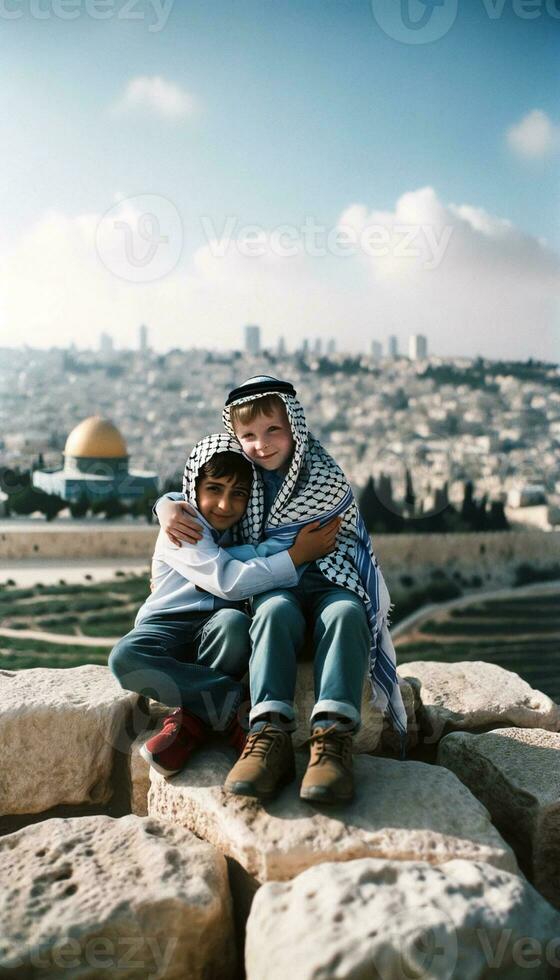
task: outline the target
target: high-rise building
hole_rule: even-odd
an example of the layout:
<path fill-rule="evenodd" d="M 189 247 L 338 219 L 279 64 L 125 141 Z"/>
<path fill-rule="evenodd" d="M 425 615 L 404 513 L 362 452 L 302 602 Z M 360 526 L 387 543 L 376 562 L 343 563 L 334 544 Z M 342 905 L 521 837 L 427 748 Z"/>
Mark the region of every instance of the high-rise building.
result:
<path fill-rule="evenodd" d="M 100 341 L 99 348 L 101 353 L 108 355 L 113 352 L 113 341 L 111 336 L 107 332 L 102 332 L 100 336 Z"/>
<path fill-rule="evenodd" d="M 141 324 L 139 328 L 139 347 L 140 351 L 145 353 L 148 349 L 148 330 L 147 325 Z"/>
<path fill-rule="evenodd" d="M 280 357 L 284 357 L 287 352 L 285 340 L 283 336 L 280 336 L 278 340 L 277 349 L 277 355 Z"/>
<path fill-rule="evenodd" d="M 245 352 L 252 355 L 258 355 L 260 352 L 260 327 L 256 325 L 245 325 Z"/>
<path fill-rule="evenodd" d="M 382 348 L 382 344 L 376 340 L 372 340 L 371 345 L 371 355 L 373 359 L 377 361 L 377 360 L 381 359 L 383 351 Z"/>
<path fill-rule="evenodd" d="M 390 335 L 388 338 L 388 356 L 391 358 L 398 358 L 398 339 L 396 335 Z"/>
<path fill-rule="evenodd" d="M 315 356 L 320 357 L 322 352 L 322 342 L 321 338 L 316 338 L 314 344 L 313 353 L 314 351 Z"/>
<path fill-rule="evenodd" d="M 414 334 L 409 337 L 409 358 L 412 360 L 418 360 L 428 357 L 427 339 L 424 335 L 418 334 Z"/>
<path fill-rule="evenodd" d="M 309 352 L 309 340 L 306 338 L 304 338 L 301 348 L 301 352 L 303 356 L 308 356 Z"/>
<path fill-rule="evenodd" d="M 330 356 L 330 355 L 334 355 L 336 351 L 336 342 L 332 337 L 327 343 L 326 350 L 326 354 Z"/>

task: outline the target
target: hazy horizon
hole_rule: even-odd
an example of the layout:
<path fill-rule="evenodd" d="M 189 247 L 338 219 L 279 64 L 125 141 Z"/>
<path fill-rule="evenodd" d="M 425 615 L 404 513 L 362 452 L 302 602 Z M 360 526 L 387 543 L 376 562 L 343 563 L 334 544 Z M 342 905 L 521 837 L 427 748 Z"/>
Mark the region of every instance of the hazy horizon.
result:
<path fill-rule="evenodd" d="M 465 6 L 449 0 L 432 10 L 433 40 L 382 19 L 400 5 L 382 0 L 312 0 L 265 7 L 256 0 L 136 3 L 134 19 L 119 0 L 103 18 L 86 13 L 96 5 L 76 0 L 75 17 L 55 15 L 55 0 L 43 0 L 41 18 L 16 0 L 0 16 L 5 43 L 1 72 L 4 132 L 0 190 L 0 346 L 97 346 L 102 332 L 110 333 L 117 347 L 136 347 L 139 323 L 147 324 L 154 349 L 207 345 L 215 349 L 241 349 L 244 324 L 259 323 L 264 347 L 274 348 L 281 335 L 292 350 L 304 337 L 330 339 L 353 354 L 395 333 L 405 354 L 410 333 L 425 334 L 430 352 L 442 357 L 558 360 L 560 349 L 559 94 L 560 12 L 546 2 L 521 17 L 521 5 L 482 0 Z M 407 0 L 410 16 L 417 19 L 426 4 Z"/>

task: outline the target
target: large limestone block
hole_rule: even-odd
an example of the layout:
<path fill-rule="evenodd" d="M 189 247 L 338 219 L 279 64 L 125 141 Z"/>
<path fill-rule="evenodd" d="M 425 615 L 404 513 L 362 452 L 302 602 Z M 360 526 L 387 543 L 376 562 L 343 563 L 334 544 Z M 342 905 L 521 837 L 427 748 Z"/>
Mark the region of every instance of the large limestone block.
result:
<path fill-rule="evenodd" d="M 413 977 L 434 980 L 482 980 L 496 977 L 518 980 L 557 977 L 560 964 L 560 917 L 524 879 L 480 861 L 452 860 L 436 867 L 424 862 L 365 859 L 339 864 L 327 863 L 311 868 L 288 883 L 275 882 L 263 885 L 257 892 L 247 924 L 246 947 L 246 980 L 285 980 L 286 976 L 304 980 L 327 978 L 366 980 L 402 980 Z"/>
<path fill-rule="evenodd" d="M 560 909 L 560 734 L 540 729 L 506 728 L 483 734 L 450 733 L 438 745 L 438 762 L 454 772 L 487 807 L 494 821 L 503 831 L 517 841 L 522 849 L 532 855 L 533 882 L 551 903 Z"/>
<path fill-rule="evenodd" d="M 102 815 L 46 820 L 0 839 L 0 918 L 3 924 L 0 939 L 0 972 L 1 976 L 107 978 L 137 978 L 225 980 L 233 976 L 235 955 L 231 904 L 225 859 L 210 846 L 178 826 L 167 826 L 154 818 L 129 815 L 118 819 Z"/>
<path fill-rule="evenodd" d="M 112 792 L 110 782 L 114 751 L 125 747 L 123 737 L 126 722 L 139 696 L 122 689 L 108 667 L 101 665 L 84 665 L 68 669 L 38 668 L 0 672 L 0 814 L 20 814 L 40 812 L 61 804 L 102 804 L 109 800 Z"/>
<path fill-rule="evenodd" d="M 371 702 L 371 685 L 366 677 L 363 690 L 361 712 L 361 727 L 354 740 L 354 751 L 358 753 L 379 751 L 385 748 L 396 752 L 398 739 L 394 738 L 389 721 L 380 710 L 374 707 Z M 309 735 L 309 721 L 315 702 L 313 670 L 313 662 L 303 661 L 298 664 L 296 688 L 294 704 L 298 726 L 293 734 L 293 746 L 300 749 Z M 412 747 L 417 744 L 414 688 L 405 680 L 400 678 L 399 683 L 408 721 L 407 747 Z"/>
<path fill-rule="evenodd" d="M 511 725 L 529 728 L 542 728 L 553 731 L 560 730 L 560 707 L 545 694 L 533 688 L 517 674 L 493 664 L 482 661 L 473 661 L 449 663 L 426 661 L 418 661 L 397 666 L 397 672 L 415 687 L 421 703 L 417 716 L 426 742 L 437 742 L 447 731 Z"/>
<path fill-rule="evenodd" d="M 235 758 L 232 752 L 205 749 L 194 755 L 186 768 L 170 780 L 152 771 L 148 804 L 149 814 L 183 825 L 231 857 L 259 881 L 289 879 L 310 866 L 325 861 L 343 861 L 368 856 L 400 860 L 419 859 L 438 864 L 454 858 L 479 859 L 513 872 L 518 869 L 514 854 L 490 822 L 488 812 L 454 774 L 441 767 L 414 761 L 404 761 L 359 755 L 354 760 L 357 794 L 353 803 L 320 810 L 299 799 L 299 786 L 308 756 L 297 752 L 298 778 L 273 802 L 264 804 L 251 798 L 227 794 L 221 786 Z"/>
<path fill-rule="evenodd" d="M 150 766 L 140 753 L 140 749 L 151 736 L 161 729 L 165 715 L 169 714 L 173 709 L 150 699 L 147 709 L 151 727 L 142 729 L 131 744 L 130 757 L 131 811 L 140 816 L 148 814 L 147 800 L 150 784 Z M 354 740 L 354 751 L 358 753 L 374 753 L 387 752 L 399 754 L 400 746 L 388 717 L 371 705 L 371 686 L 365 680 L 362 704 L 362 725 Z M 313 681 L 313 663 L 304 661 L 298 664 L 297 684 L 294 702 L 298 727 L 291 737 L 295 748 L 302 748 L 309 735 L 309 720 L 315 701 Z M 415 715 L 415 689 L 404 680 L 400 680 L 401 691 L 408 718 L 407 749 L 417 744 L 417 727 Z"/>

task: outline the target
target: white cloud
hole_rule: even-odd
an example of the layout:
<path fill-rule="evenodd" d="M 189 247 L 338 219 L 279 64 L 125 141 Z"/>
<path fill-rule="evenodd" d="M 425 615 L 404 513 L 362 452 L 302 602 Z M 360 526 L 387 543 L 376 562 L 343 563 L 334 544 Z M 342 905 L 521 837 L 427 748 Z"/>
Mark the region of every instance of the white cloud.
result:
<path fill-rule="evenodd" d="M 193 114 L 196 107 L 195 99 L 185 90 L 175 83 L 166 80 L 160 76 L 138 76 L 129 80 L 122 95 L 111 108 L 113 114 L 120 115 L 133 111 L 144 110 L 170 120 L 182 119 Z"/>
<path fill-rule="evenodd" d="M 277 252 L 274 229 L 262 230 L 262 255 L 249 257 L 238 248 L 239 228 L 232 227 L 221 242 L 209 241 L 182 259 L 168 275 L 149 283 L 128 282 L 111 273 L 102 263 L 96 250 L 96 232 L 102 215 L 86 214 L 73 217 L 50 210 L 0 257 L 0 345 L 26 342 L 40 346 L 74 343 L 96 347 L 101 330 L 111 332 L 118 347 L 135 345 L 138 325 L 145 322 L 156 347 L 186 346 L 235 347 L 242 343 L 242 325 L 248 321 L 262 324 L 264 342 L 272 344 L 281 333 L 292 347 L 305 338 L 336 336 L 340 348 L 366 350 L 373 336 L 383 341 L 390 332 L 400 336 L 402 350 L 409 332 L 427 333 L 431 351 L 445 355 L 459 354 L 519 358 L 531 357 L 560 358 L 559 319 L 560 257 L 543 241 L 521 231 L 510 221 L 473 204 L 443 203 L 431 186 L 403 193 L 392 210 L 372 210 L 356 201 L 341 212 L 337 225 L 354 228 L 356 236 L 375 225 L 384 230 L 391 247 L 384 256 L 360 251 L 342 258 L 330 253 L 313 256 L 300 244 L 289 258 Z M 411 243 L 415 255 L 399 255 L 404 227 L 417 236 Z M 443 242 L 437 265 L 429 264 Z"/>
<path fill-rule="evenodd" d="M 510 149 L 519 155 L 529 159 L 537 159 L 545 156 L 560 148 L 560 126 L 555 125 L 545 112 L 537 108 L 528 113 L 517 123 L 513 125 L 507 130 L 506 137 Z"/>

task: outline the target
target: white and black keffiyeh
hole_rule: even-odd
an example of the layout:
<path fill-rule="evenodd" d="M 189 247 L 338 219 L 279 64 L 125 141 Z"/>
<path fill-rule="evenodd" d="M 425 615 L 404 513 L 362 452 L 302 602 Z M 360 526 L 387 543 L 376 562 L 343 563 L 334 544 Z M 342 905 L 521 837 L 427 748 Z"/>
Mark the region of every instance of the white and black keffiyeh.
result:
<path fill-rule="evenodd" d="M 274 392 L 284 402 L 294 438 L 294 452 L 289 469 L 273 503 L 264 528 L 264 489 L 258 466 L 254 468 L 255 476 L 248 508 L 239 525 L 242 541 L 254 544 L 266 537 L 283 535 L 290 543 L 303 525 L 318 518 L 323 524 L 333 516 L 343 515 L 335 552 L 317 560 L 317 564 L 327 579 L 358 594 L 365 604 L 372 636 L 369 669 L 373 703 L 383 711 L 388 710 L 394 727 L 400 738 L 401 758 L 405 758 L 407 719 L 396 672 L 396 656 L 388 626 L 390 596 L 366 529 L 349 485 L 341 469 L 319 442 L 308 430 L 304 412 L 290 385 L 268 376 L 257 376 L 231 392 L 223 413 L 224 424 L 230 436 L 235 437 L 230 414 L 231 405 L 239 406 Z"/>
<path fill-rule="evenodd" d="M 227 433 L 222 432 L 212 434 L 205 437 L 194 446 L 185 464 L 182 489 L 189 503 L 197 508 L 196 485 L 196 480 L 202 466 L 206 463 L 217 453 L 232 452 L 244 456 L 241 450 L 239 442 Z M 231 539 L 236 542 L 241 541 L 240 531 L 235 527 L 231 529 Z M 253 473 L 255 473 L 255 468 L 252 463 Z"/>

